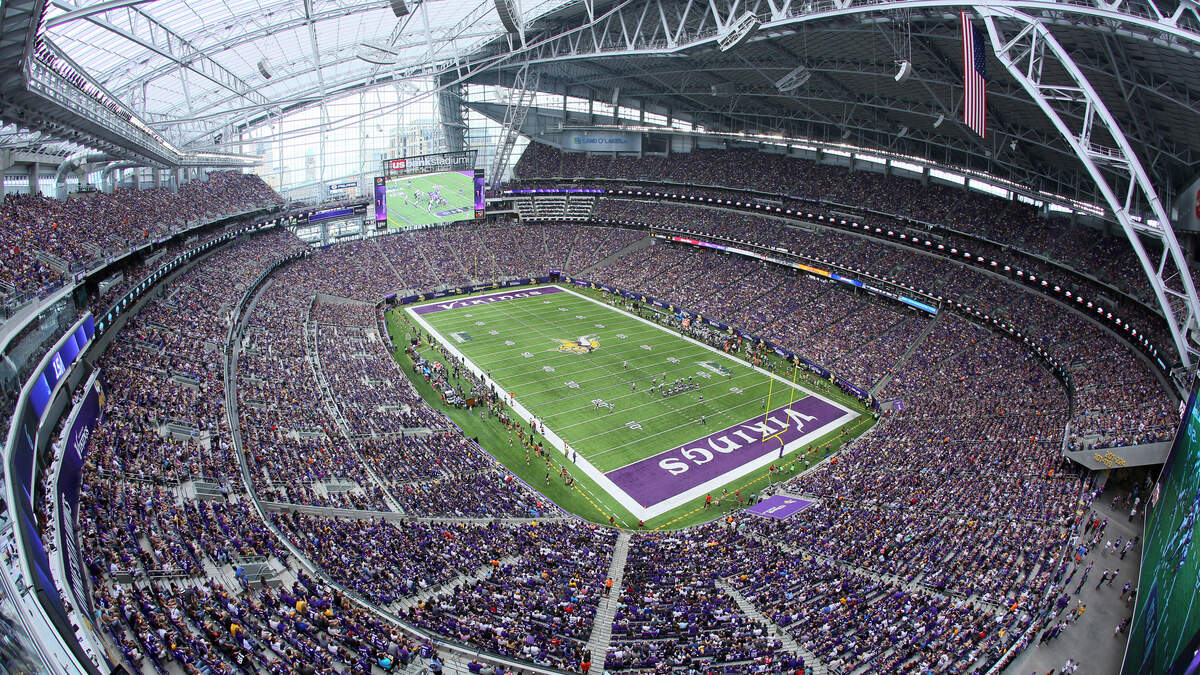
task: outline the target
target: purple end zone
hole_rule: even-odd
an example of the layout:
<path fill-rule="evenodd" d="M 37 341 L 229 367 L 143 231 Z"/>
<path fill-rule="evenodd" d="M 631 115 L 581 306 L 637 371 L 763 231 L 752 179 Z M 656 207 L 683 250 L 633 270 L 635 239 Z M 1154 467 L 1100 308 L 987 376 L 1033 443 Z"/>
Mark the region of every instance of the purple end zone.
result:
<path fill-rule="evenodd" d="M 774 495 L 747 509 L 748 512 L 764 517 L 780 519 L 785 519 L 814 504 L 815 502 L 782 495 Z"/>
<path fill-rule="evenodd" d="M 684 445 L 609 472 L 605 475 L 643 507 L 649 507 L 723 475 L 738 467 L 772 453 L 778 454 L 781 447 L 846 415 L 845 411 L 815 396 L 810 396 L 774 410 L 767 416 L 762 415 Z"/>
<path fill-rule="evenodd" d="M 411 308 L 413 312 L 421 315 L 450 310 L 511 300 L 555 294 L 563 292 L 561 288 L 550 286 L 517 291 L 500 292 L 458 299 L 451 298 L 441 301 Z"/>

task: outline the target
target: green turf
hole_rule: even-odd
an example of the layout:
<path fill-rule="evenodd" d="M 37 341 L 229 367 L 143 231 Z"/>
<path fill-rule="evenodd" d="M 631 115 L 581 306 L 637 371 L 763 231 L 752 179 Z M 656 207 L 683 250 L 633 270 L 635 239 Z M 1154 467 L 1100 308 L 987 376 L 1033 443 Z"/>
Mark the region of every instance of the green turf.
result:
<path fill-rule="evenodd" d="M 407 229 L 439 223 L 459 221 L 474 218 L 474 178 L 457 172 L 447 172 L 434 174 L 389 179 L 386 198 L 388 227 Z M 445 205 L 429 207 L 428 196 L 432 190 L 440 190 L 441 197 L 447 201 Z M 438 213 L 456 209 L 453 214 L 439 216 Z M 423 193 L 419 198 L 417 192 Z"/>
<path fill-rule="evenodd" d="M 773 408 L 810 394 L 807 390 L 776 381 L 735 358 L 710 351 L 676 334 L 573 295 L 562 293 L 547 297 L 534 297 L 428 314 L 422 318 L 494 380 L 603 473 L 695 440 L 711 431 L 738 424 L 761 413 L 769 394 Z M 651 379 L 665 377 L 668 382 L 690 377 L 700 388 L 668 397 L 650 393 Z M 562 350 L 563 340 L 578 341 L 581 336 L 593 338 L 598 346 L 587 354 Z M 616 410 L 596 409 L 595 400 L 614 404 Z"/>
<path fill-rule="evenodd" d="M 485 371 L 574 448 L 604 472 L 693 440 L 710 430 L 734 425 L 761 412 L 764 399 L 769 393 L 774 408 L 814 391 L 863 413 L 862 406 L 824 381 L 797 373 L 797 388 L 767 378 L 741 359 L 711 352 L 669 331 L 642 322 L 571 294 L 558 294 L 428 314 L 423 316 L 445 339 Z M 440 404 L 440 397 L 420 377 L 413 378 L 424 397 L 445 411 L 513 471 L 569 511 L 601 523 L 613 515 L 620 525 L 634 525 L 637 520 L 579 471 L 573 472 L 579 489 L 564 492 L 556 479 L 548 489 L 544 480 L 545 467 L 535 458 L 526 466 L 524 449 L 508 445 L 508 432 L 495 423 Z M 817 441 L 818 455 L 804 457 L 795 452 L 784 460 L 782 473 L 768 477 L 766 468 L 730 483 L 728 489 L 755 493 L 771 481 L 789 478 L 823 457 L 826 442 L 835 451 L 841 440 L 836 430 Z M 699 502 L 681 507 L 647 522 L 648 527 L 680 527 L 714 518 L 726 510 L 701 509 Z M 700 392 L 690 392 L 665 399 L 645 393 L 651 378 L 660 378 L 665 371 L 668 380 L 689 375 L 702 384 Z M 411 331 L 411 320 L 392 311 L 387 320 L 394 342 L 406 341 Z M 586 334 L 600 344 L 590 353 L 560 352 L 561 340 L 577 341 Z M 850 438 L 858 435 L 874 422 L 868 414 L 851 423 Z M 600 398 L 617 406 L 615 412 L 597 411 L 591 400 Z M 397 351 L 397 357 L 411 378 L 411 362 Z M 424 358 L 441 359 L 435 349 L 421 350 Z M 707 418 L 705 428 L 695 425 L 702 413 Z M 631 421 L 641 426 L 640 430 L 627 426 Z"/>

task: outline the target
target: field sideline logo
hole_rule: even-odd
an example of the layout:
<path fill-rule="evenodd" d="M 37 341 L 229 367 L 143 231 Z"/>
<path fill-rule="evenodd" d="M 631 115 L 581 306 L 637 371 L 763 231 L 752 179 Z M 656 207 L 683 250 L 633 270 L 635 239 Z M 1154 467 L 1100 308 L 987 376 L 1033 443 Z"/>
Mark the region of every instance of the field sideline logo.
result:
<path fill-rule="evenodd" d="M 599 348 L 599 344 L 595 336 L 588 335 L 584 335 L 574 340 L 566 340 L 560 339 L 556 341 L 559 343 L 555 351 L 580 354 L 587 354 Z"/>

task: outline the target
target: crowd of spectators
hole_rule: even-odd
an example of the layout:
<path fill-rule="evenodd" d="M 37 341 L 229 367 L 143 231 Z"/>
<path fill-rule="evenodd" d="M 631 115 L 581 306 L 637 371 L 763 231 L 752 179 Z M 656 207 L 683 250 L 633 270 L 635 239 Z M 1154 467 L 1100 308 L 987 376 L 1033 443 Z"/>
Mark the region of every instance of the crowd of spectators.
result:
<path fill-rule="evenodd" d="M 491 561 L 519 552 L 511 528 L 494 524 L 480 525 L 460 523 L 429 523 L 375 519 L 364 520 L 327 518 L 296 513 L 275 513 L 272 519 L 290 541 L 336 580 L 377 604 L 388 607 L 404 599 L 432 590 L 462 575 L 470 574 Z"/>
<path fill-rule="evenodd" d="M 616 537 L 614 531 L 574 522 L 511 526 L 505 538 L 514 544 L 509 558 L 495 560 L 484 578 L 459 584 L 409 609 L 407 616 L 413 623 L 493 653 L 543 665 L 576 671 L 583 660 L 598 603 L 603 593 L 607 567 Z"/>
<path fill-rule="evenodd" d="M 291 233 L 277 230 L 243 238 L 184 272 L 130 320 L 101 361 L 109 389 L 106 419 L 94 434 L 81 497 L 80 531 L 100 624 L 131 667 L 288 672 L 305 663 L 320 669 L 361 672 L 414 659 L 421 646 L 298 569 L 271 527 L 338 584 L 440 635 L 522 661 L 578 671 L 604 589 L 616 532 L 570 519 L 514 524 L 489 518 L 542 518 L 552 506 L 504 471 L 422 400 L 395 364 L 373 303 L 395 290 L 522 274 L 543 265 L 577 271 L 593 266 L 645 233 L 596 227 L 472 226 L 391 235 L 317 251 L 274 272 L 249 307 L 236 373 L 237 419 L 253 490 L 274 512 L 264 524 L 244 496 L 224 406 L 224 343 L 238 302 L 262 271 L 305 247 Z M 1172 406 L 1147 368 L 1123 343 L 1046 299 L 1022 294 L 979 272 L 864 240 L 801 230 L 826 259 L 850 259 L 884 275 L 915 279 L 935 273 L 943 291 L 1011 319 L 1069 368 L 1076 397 L 1073 417 L 1063 388 L 1025 346 L 946 313 L 934 319 L 829 281 L 729 255 L 658 243 L 596 270 L 593 279 L 650 295 L 768 337 L 899 403 L 871 433 L 784 486 L 816 504 L 781 523 L 743 515 L 674 533 L 634 533 L 616 606 L 611 649 L 599 657 L 610 670 L 796 671 L 811 654 L 835 672 L 966 672 L 992 665 L 1056 604 L 1070 560 L 1069 542 L 1091 495 L 1060 459 L 1062 435 L 1069 421 L 1076 446 L 1142 442 L 1170 433 Z M 266 556 L 295 575 L 279 590 L 229 583 L 210 574 L 247 556 Z M 188 498 L 185 483 L 202 479 L 224 486 L 226 499 L 204 503 Z M 562 155 L 573 169 L 626 171 L 623 161 Z M 360 510 L 359 519 L 295 513 L 294 505 Z M 696 157 L 679 162 L 701 182 L 722 178 Z M 746 219 L 738 231 L 750 236 L 793 231 Z M 925 198 L 911 195 L 901 206 L 917 210 Z M 912 347 L 903 369 L 891 368 Z M 770 170 L 752 178 L 769 185 Z M 746 602 L 767 619 L 751 618 Z"/>
<path fill-rule="evenodd" d="M 842 219 L 848 213 L 862 223 L 904 231 L 926 238 L 931 232 L 939 243 L 1007 263 L 1040 277 L 1063 281 L 1090 296 L 1104 295 L 1121 315 L 1155 336 L 1156 344 L 1168 345 L 1163 321 L 1146 307 L 1156 307 L 1155 297 L 1139 265 L 1132 264 L 1131 247 L 1120 230 L 1094 228 L 1063 217 L 1042 217 L 1033 205 L 931 180 L 917 188 L 920 176 L 904 177 L 902 170 L 890 175 L 751 150 L 701 150 L 669 156 L 590 158 L 534 143 L 527 148 L 514 170 L 523 187 L 558 185 L 563 177 L 577 184 L 593 177 L 689 184 L 668 189 L 696 197 L 748 201 L 750 197 L 739 189 L 772 193 L 783 207 Z M 693 229 L 791 247 L 797 233 L 771 222 L 747 226 L 730 214 L 721 216 L 718 225 Z M 652 223 L 672 222 L 684 228 L 714 220 L 693 210 L 681 218 L 640 220 L 651 213 L 607 204 L 601 198 L 597 215 Z M 1136 303 L 1117 296 L 1084 276 L 1067 275 L 1050 260 L 1112 285 L 1141 301 Z M 1160 254 L 1155 241 L 1146 242 L 1151 259 Z"/>
<path fill-rule="evenodd" d="M 605 668 L 613 671 L 644 670 L 741 667 L 752 672 L 751 664 L 773 663 L 788 666 L 789 673 L 803 666 L 803 658 L 782 649 L 780 640 L 769 635 L 768 627 L 745 615 L 718 582 L 745 563 L 755 547 L 728 528 L 707 527 L 681 533 L 650 534 L 637 538 L 631 546 L 613 626 L 614 641 L 605 658 Z"/>
<path fill-rule="evenodd" d="M 63 201 L 45 196 L 6 194 L 0 207 L 0 280 L 10 293 L 38 291 L 61 277 L 67 266 L 86 264 L 216 217 L 277 205 L 282 200 L 258 176 L 233 172 L 210 172 L 206 179 L 184 183 L 176 193 L 164 188 L 119 189 L 112 193 L 97 192 L 81 193 Z"/>
<path fill-rule="evenodd" d="M 232 572 L 246 558 L 269 559 L 288 566 L 291 558 L 242 495 L 223 412 L 223 344 L 233 307 L 261 271 L 304 247 L 292 234 L 278 230 L 245 237 L 208 257 L 169 284 L 128 322 L 100 363 L 106 381 L 105 420 L 95 431 L 84 469 L 79 518 L 81 552 L 91 578 L 99 624 L 131 668 L 164 671 L 172 661 L 181 668 L 225 672 L 256 667 L 281 674 L 306 663 L 342 664 L 369 668 L 384 653 L 411 658 L 417 646 L 301 575 L 291 590 L 250 592 L 213 574 L 214 568 Z M 188 496 L 187 482 L 202 479 L 222 486 L 218 501 L 198 501 Z"/>
<path fill-rule="evenodd" d="M 203 263 L 189 269 L 132 317 L 99 363 L 106 379 L 108 420 L 97 429 L 89 462 L 97 470 L 121 477 L 174 482 L 201 477 L 220 482 L 235 474 L 224 411 L 223 345 L 229 325 L 231 309 L 261 270 L 303 247 L 291 233 L 278 230 L 248 237 L 209 256 Z"/>
<path fill-rule="evenodd" d="M 635 252 L 592 274 L 595 280 L 678 304 L 686 309 L 750 331 L 827 367 L 865 390 L 880 380 L 922 331 L 928 319 L 854 295 L 828 279 L 767 273 L 751 277 L 745 271 L 754 267 L 734 256 L 673 244 Z M 805 232 L 793 234 L 813 256 L 924 288 L 924 279 L 936 279 L 935 293 L 1006 319 L 1045 348 L 1070 371 L 1076 404 L 1069 443 L 1074 449 L 1094 449 L 1159 442 L 1169 439 L 1175 425 L 1172 401 L 1147 365 L 1117 338 L 1046 297 L 1024 291 L 967 266 L 835 232 Z M 733 213 L 731 218 L 695 214 L 709 210 L 691 206 L 622 201 L 628 217 L 711 228 L 729 236 L 728 223 L 755 220 L 754 216 Z M 748 302 L 744 293 L 732 304 L 723 298 L 745 284 L 761 292 Z M 739 228 L 739 236 L 753 237 L 772 228 Z M 918 344 L 916 365 L 932 365 Z M 893 374 L 902 385 L 908 379 L 904 367 Z M 934 345 L 945 337 L 935 328 Z"/>
<path fill-rule="evenodd" d="M 306 328 L 314 292 L 304 284 L 312 275 L 312 257 L 287 266 L 271 277 L 268 285 L 260 292 L 247 319 L 246 334 L 238 360 L 238 411 L 241 433 L 251 476 L 259 496 L 276 501 L 336 507 L 389 510 L 381 488 L 370 481 L 353 444 L 339 424 L 333 399 L 317 378 L 322 366 L 315 357 L 317 335 Z M 340 486 L 357 485 L 347 491 Z"/>
<path fill-rule="evenodd" d="M 284 588 L 231 589 L 212 578 L 203 583 L 150 582 L 132 585 L 107 585 L 95 591 L 99 627 L 112 639 L 127 667 L 139 672 L 167 673 L 172 668 L 191 673 L 265 672 L 274 675 L 287 675 L 299 672 L 335 672 L 368 673 L 405 667 L 432 649 L 427 643 L 417 642 L 367 610 L 357 607 L 339 592 L 298 571 L 296 581 Z"/>
<path fill-rule="evenodd" d="M 390 353 L 388 337 L 378 335 L 373 315 L 361 317 L 367 323 L 358 325 L 324 326 L 316 329 L 316 354 L 334 403 L 345 421 L 351 436 L 369 436 L 402 432 L 406 429 L 437 427 L 444 424 L 440 416 L 423 403 L 416 391 L 406 379 Z"/>
<path fill-rule="evenodd" d="M 181 500 L 176 492 L 162 487 L 133 482 L 98 481 L 89 484 L 81 497 L 83 504 L 79 529 L 87 555 L 86 564 L 94 577 L 124 575 L 135 581 L 151 575 L 184 578 L 203 578 L 207 573 L 205 561 L 217 566 L 233 564 L 237 559 L 252 556 L 273 556 L 286 563 L 286 551 L 269 532 L 245 499 L 234 502 Z"/>

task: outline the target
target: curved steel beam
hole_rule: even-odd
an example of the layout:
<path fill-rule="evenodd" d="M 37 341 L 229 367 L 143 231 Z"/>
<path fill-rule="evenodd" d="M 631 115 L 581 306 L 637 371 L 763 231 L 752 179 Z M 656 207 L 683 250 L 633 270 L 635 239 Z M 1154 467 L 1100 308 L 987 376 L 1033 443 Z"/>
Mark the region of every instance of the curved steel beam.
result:
<path fill-rule="evenodd" d="M 1151 286 L 1168 325 L 1181 363 L 1186 371 L 1194 369 L 1200 350 L 1189 340 L 1189 336 L 1200 336 L 1200 304 L 1186 260 L 1178 244 L 1171 222 L 1155 189 L 1122 129 L 1081 70 L 1043 22 L 1016 9 L 996 6 L 976 6 L 976 10 L 985 20 L 995 55 L 1014 78 L 1021 84 L 1067 142 L 1094 181 L 1130 242 Z M 1142 234 L 1161 239 L 1162 255 L 1156 266 L 1150 258 L 1141 240 Z M 1076 129 L 1063 119 L 1060 108 L 1081 106 L 1085 109 L 1084 122 Z M 1135 198 L 1140 198 L 1153 214 L 1156 224 L 1136 219 L 1131 211 Z M 1116 146 L 1104 146 L 1093 137 L 1093 131 L 1104 131 Z M 1113 185 L 1109 175 L 1125 177 L 1126 186 Z M 1004 31 L 1000 21 L 1017 26 L 1015 30 Z M 1182 288 L 1171 288 L 1169 281 L 1176 282 Z"/>
<path fill-rule="evenodd" d="M 555 49 L 544 41 L 530 56 L 531 63 L 557 59 L 593 58 L 600 56 L 677 54 L 703 46 L 716 46 L 721 36 L 719 29 L 746 10 L 737 0 L 715 2 L 646 0 L 659 8 L 649 23 L 620 15 L 592 25 L 606 29 L 604 33 L 591 32 L 590 39 L 568 40 L 575 35 L 563 35 L 556 42 L 566 43 L 566 48 Z M 1107 32 L 1116 28 L 1123 34 L 1194 54 L 1200 53 L 1200 20 L 1189 21 L 1191 28 L 1180 27 L 1180 16 L 1164 17 L 1157 10 L 1140 14 L 1124 11 L 1116 7 L 1130 8 L 1130 3 L 1090 4 L 1051 0 L 980 0 L 971 5 L 979 7 L 1013 8 L 1026 11 L 1093 19 Z M 794 3 L 790 0 L 769 3 L 769 12 L 758 12 L 761 24 L 756 34 L 747 43 L 769 39 L 782 30 L 806 23 L 866 14 L 906 10 L 957 10 L 963 4 L 946 0 L 819 0 Z M 1076 27 L 1087 27 L 1064 19 L 1054 19 Z M 640 31 L 626 30 L 631 23 L 638 23 Z"/>
<path fill-rule="evenodd" d="M 81 153 L 67 158 L 59 165 L 54 178 L 55 189 L 57 198 L 61 200 L 66 200 L 66 176 L 85 164 L 114 161 L 115 157 L 106 153 L 91 154 Z"/>
<path fill-rule="evenodd" d="M 511 55 L 527 56 L 531 64 L 634 55 L 683 56 L 685 51 L 716 43 L 719 36 L 715 27 L 729 22 L 718 2 L 645 0 L 620 3 L 603 14 L 572 26 L 551 28 L 541 39 L 531 38 L 525 46 L 510 51 L 506 42 L 502 48 Z M 752 41 L 768 39 L 774 34 L 805 23 L 896 10 L 926 9 L 931 10 L 955 8 L 962 5 L 944 0 L 825 0 L 805 3 L 802 8 L 793 8 L 791 1 L 771 2 L 770 12 L 762 12 L 764 23 Z M 1067 16 L 1086 17 L 1105 22 L 1107 31 L 1113 23 L 1137 29 L 1140 33 L 1128 29 L 1128 35 L 1151 39 L 1150 34 L 1174 36 L 1175 41 L 1190 44 L 1200 54 L 1200 32 L 1183 29 L 1165 19 L 1088 5 L 1048 0 L 1018 0 L 1014 2 L 983 0 L 978 6 L 1014 6 L 1035 11 L 1054 11 Z M 466 59 L 469 64 L 486 63 L 492 55 L 486 48 Z M 351 89 L 371 87 L 371 78 L 350 77 L 357 82 Z M 293 90 L 292 97 L 301 97 L 311 92 L 312 87 Z M 737 3 L 725 3 L 727 12 L 736 7 Z M 243 37 L 229 39 L 239 44 Z"/>

